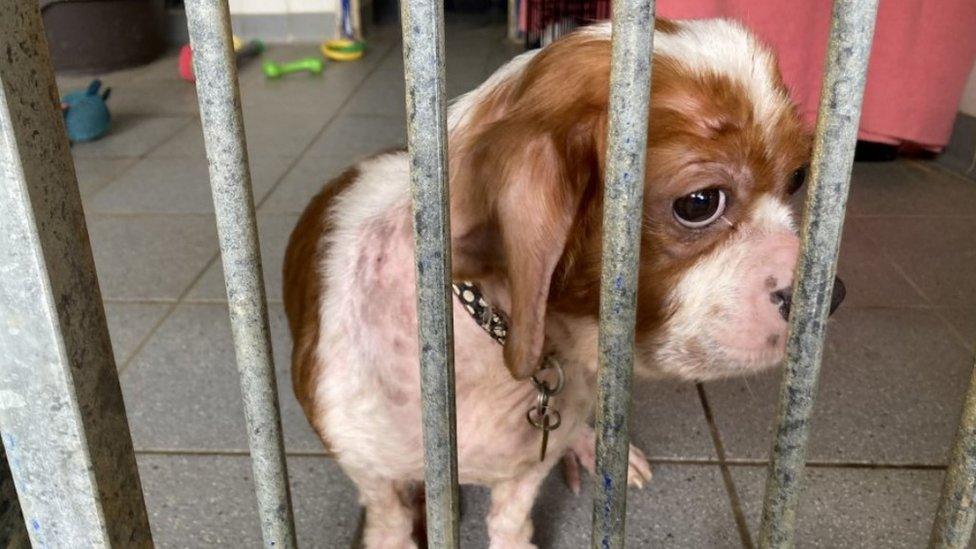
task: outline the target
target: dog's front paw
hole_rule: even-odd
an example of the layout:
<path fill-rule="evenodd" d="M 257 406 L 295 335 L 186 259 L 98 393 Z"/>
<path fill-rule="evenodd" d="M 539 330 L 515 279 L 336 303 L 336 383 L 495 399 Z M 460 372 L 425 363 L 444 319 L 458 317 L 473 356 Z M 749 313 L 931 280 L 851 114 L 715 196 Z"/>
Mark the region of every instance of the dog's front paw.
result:
<path fill-rule="evenodd" d="M 642 489 L 652 478 L 652 473 L 650 465 L 642 451 L 631 443 L 629 449 L 628 484 Z"/>
<path fill-rule="evenodd" d="M 579 465 L 586 469 L 591 475 L 595 473 L 595 432 L 588 428 L 567 451 L 563 459 L 565 481 L 574 494 L 579 494 L 581 485 L 581 477 Z M 649 464 L 643 452 L 634 445 L 630 443 L 628 461 L 628 484 L 642 489 L 652 478 L 652 472 Z"/>

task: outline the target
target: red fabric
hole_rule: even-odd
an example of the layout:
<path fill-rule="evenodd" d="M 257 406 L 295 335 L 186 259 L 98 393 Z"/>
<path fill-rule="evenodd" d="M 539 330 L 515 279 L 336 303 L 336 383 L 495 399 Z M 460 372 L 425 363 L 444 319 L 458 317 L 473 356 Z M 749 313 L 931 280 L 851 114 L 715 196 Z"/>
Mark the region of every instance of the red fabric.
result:
<path fill-rule="evenodd" d="M 947 143 L 965 83 L 976 56 L 976 0 L 880 0 L 880 4 L 860 129 L 860 138 L 889 143 L 912 142 L 938 150 Z M 812 126 L 816 119 L 832 2 L 825 0 L 657 0 L 658 16 L 677 19 L 723 17 L 739 20 L 775 49 L 778 55 L 783 76 L 804 117 Z"/>

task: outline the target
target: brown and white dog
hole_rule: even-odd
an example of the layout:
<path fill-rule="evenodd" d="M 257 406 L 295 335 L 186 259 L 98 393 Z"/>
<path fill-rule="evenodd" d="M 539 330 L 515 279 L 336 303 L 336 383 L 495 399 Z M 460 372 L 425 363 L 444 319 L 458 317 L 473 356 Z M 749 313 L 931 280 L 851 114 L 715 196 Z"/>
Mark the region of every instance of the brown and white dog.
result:
<path fill-rule="evenodd" d="M 530 511 L 540 483 L 560 457 L 572 452 L 592 472 L 594 433 L 588 422 L 594 405 L 601 253 L 601 228 L 610 63 L 610 25 L 600 24 L 577 31 L 545 48 L 518 56 L 450 107 L 449 126 L 453 276 L 475 282 L 491 305 L 507 313 L 510 320 L 505 347 L 498 345 L 455 299 L 454 318 L 459 481 L 490 486 L 492 502 L 487 522 L 492 547 L 531 547 Z M 811 142 L 790 102 L 772 54 L 740 25 L 723 20 L 656 22 L 637 320 L 637 376 L 706 380 L 751 373 L 776 365 L 784 357 L 790 291 L 799 241 L 788 197 L 802 185 Z M 285 304 L 294 340 L 292 369 L 295 392 L 312 426 L 356 485 L 367 511 L 366 547 L 413 547 L 411 490 L 424 478 L 408 154 L 400 150 L 361 161 L 327 186 L 312 200 L 291 236 L 284 265 Z M 557 399 L 563 425 L 551 434 L 546 461 L 539 462 L 539 432 L 524 419 L 537 391 L 527 379 L 550 353 L 564 366 L 566 387 Z M 641 486 L 651 475 L 641 451 L 631 448 L 630 482 Z"/>

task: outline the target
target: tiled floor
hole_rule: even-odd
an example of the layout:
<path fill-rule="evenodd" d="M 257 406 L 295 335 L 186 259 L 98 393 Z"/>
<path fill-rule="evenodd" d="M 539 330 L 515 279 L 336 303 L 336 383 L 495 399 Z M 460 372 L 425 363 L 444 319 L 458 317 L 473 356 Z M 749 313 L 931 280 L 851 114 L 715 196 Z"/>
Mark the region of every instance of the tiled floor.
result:
<path fill-rule="evenodd" d="M 259 536 L 201 136 L 193 87 L 177 80 L 175 56 L 146 67 L 103 77 L 113 91 L 114 128 L 102 141 L 73 147 L 155 538 L 160 547 L 258 546 Z M 800 514 L 801 547 L 919 547 L 926 538 L 976 339 L 976 185 L 922 162 L 856 165 L 840 269 L 849 291 L 848 301 L 831 323 L 809 457 L 812 461 Z M 267 82 L 254 63 L 243 69 L 241 78 L 289 459 L 300 540 L 303 547 L 346 547 L 355 534 L 359 516 L 353 487 L 325 455 L 290 394 L 287 372 L 290 345 L 282 313 L 279 269 L 287 235 L 311 194 L 358 156 L 404 142 L 402 62 L 397 28 L 377 33 L 363 61 L 329 65 L 322 77 L 297 76 Z M 697 386 L 670 382 L 640 385 L 635 396 L 634 440 L 646 451 L 656 470 L 651 485 L 629 497 L 628 534 L 632 546 L 738 547 L 756 535 L 778 373 Z M 448 90 L 454 95 L 474 86 L 516 51 L 503 43 L 503 28 L 459 23 L 448 25 Z M 556 475 L 548 481 L 536 508 L 538 542 L 547 548 L 586 546 L 590 523 L 588 494 L 573 498 Z M 485 547 L 483 516 L 487 506 L 484 490 L 465 489 L 463 528 L 465 547 Z M 279 59 L 314 54 L 315 46 L 272 47 L 267 55 Z M 60 78 L 64 89 L 84 86 L 85 78 Z"/>

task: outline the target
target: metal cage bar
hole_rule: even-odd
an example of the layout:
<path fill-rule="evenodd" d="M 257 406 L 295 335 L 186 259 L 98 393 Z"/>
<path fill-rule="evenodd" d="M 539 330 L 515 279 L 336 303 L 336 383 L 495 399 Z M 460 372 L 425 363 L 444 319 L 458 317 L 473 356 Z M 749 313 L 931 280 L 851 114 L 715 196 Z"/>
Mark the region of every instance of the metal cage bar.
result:
<path fill-rule="evenodd" d="M 605 200 L 603 224 L 603 261 L 601 278 L 598 386 L 598 402 L 596 412 L 596 464 L 598 484 L 593 501 L 592 545 L 596 548 L 616 548 L 624 546 L 624 539 L 629 443 L 629 419 L 635 340 L 636 299 L 643 205 L 643 192 L 649 107 L 654 18 L 654 0 L 616 0 L 613 4 L 612 49 Z"/>
<path fill-rule="evenodd" d="M 58 94 L 37 0 L 11 0 L 0 3 L 0 100 L 0 353 L 3 375 L 0 379 L 0 425 L 9 463 L 32 544 L 36 547 L 152 547 L 151 535 L 76 178 L 59 105 Z"/>
<path fill-rule="evenodd" d="M 868 63 L 879 0 L 834 0 L 825 74 L 821 96 L 805 211 L 801 232 L 801 253 L 796 270 L 785 364 L 777 411 L 775 434 L 768 474 L 759 542 L 761 548 L 793 547 L 797 503 L 801 488 L 807 442 L 822 357 L 822 350 L 850 181 Z"/>
<path fill-rule="evenodd" d="M 459 545 L 459 501 L 457 464 L 451 276 L 449 197 L 448 189 L 443 4 L 437 0 L 402 0 L 401 5 L 408 141 L 415 241 L 415 263 L 422 399 L 423 434 L 425 453 L 425 482 L 428 544 L 434 548 L 453 548 Z"/>
<path fill-rule="evenodd" d="M 185 6 L 193 56 L 194 71 L 209 167 L 211 186 L 228 301 L 228 306 L 243 399 L 255 487 L 265 547 L 295 548 L 295 530 L 289 488 L 263 278 L 253 197 L 227 0 L 188 0 Z"/>
<path fill-rule="evenodd" d="M 975 365 L 965 398 L 957 432 L 951 452 L 950 463 L 945 475 L 941 499 L 935 518 L 930 540 L 930 549 L 962 549 L 968 546 L 972 534 L 976 512 L 973 501 L 976 490 L 976 367 Z"/>

